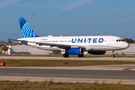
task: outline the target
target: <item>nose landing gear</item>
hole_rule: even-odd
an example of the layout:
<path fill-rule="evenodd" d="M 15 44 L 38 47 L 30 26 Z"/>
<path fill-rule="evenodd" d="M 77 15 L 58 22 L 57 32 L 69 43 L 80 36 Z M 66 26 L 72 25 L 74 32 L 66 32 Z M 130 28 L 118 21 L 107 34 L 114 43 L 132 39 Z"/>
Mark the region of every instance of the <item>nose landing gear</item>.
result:
<path fill-rule="evenodd" d="M 110 56 L 113 58 L 116 56 L 113 54 Z"/>
<path fill-rule="evenodd" d="M 114 52 L 113 50 L 112 53 L 111 57 L 114 58 L 115 57 Z"/>

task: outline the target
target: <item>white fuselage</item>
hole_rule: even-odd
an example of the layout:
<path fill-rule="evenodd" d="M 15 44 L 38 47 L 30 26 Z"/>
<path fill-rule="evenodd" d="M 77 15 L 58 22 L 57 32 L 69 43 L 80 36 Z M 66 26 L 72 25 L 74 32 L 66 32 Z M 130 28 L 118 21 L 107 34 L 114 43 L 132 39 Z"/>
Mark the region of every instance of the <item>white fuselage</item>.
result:
<path fill-rule="evenodd" d="M 58 47 L 59 46 L 54 45 L 56 46 L 50 45 L 52 44 L 67 45 L 71 46 L 71 48 L 74 47 L 83 47 L 87 50 L 85 51 L 92 50 L 107 51 L 112 51 L 125 49 L 129 47 L 129 44 L 127 42 L 123 41 L 123 39 L 119 37 L 115 36 L 61 36 L 57 37 L 50 36 L 46 37 L 42 37 L 26 38 L 21 38 L 17 40 L 23 40 L 28 41 L 27 45 L 30 46 L 41 49 L 47 50 L 62 51 L 63 51 L 63 49 Z M 48 45 L 33 43 L 34 42 L 47 43 L 51 44 L 49 45 Z"/>

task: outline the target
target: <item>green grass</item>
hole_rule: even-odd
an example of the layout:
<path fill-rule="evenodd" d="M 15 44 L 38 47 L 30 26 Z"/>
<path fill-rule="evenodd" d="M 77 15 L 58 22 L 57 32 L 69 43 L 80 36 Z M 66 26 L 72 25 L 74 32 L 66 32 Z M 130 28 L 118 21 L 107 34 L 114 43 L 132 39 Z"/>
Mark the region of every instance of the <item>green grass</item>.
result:
<path fill-rule="evenodd" d="M 0 81 L 0 90 L 135 90 L 135 85 L 131 85 L 115 84 L 107 84 L 103 83 L 105 84 L 91 83 L 93 84 L 85 83 L 65 83 L 57 82 L 59 83 L 50 82 L 52 83 L 48 82 L 33 82 L 17 81 Z"/>
<path fill-rule="evenodd" d="M 135 64 L 135 62 L 133 61 L 100 61 L 96 60 L 98 61 L 93 60 L 95 61 L 91 60 L 7 60 L 1 59 L 0 61 L 4 61 L 5 62 L 5 66 L 8 67 L 30 67 L 28 66 L 33 67 L 42 67 L 57 66 L 63 66 L 67 65 L 64 63 L 68 63 L 67 67 L 68 66 L 84 66 L 99 65 L 111 65 L 126 64 Z"/>

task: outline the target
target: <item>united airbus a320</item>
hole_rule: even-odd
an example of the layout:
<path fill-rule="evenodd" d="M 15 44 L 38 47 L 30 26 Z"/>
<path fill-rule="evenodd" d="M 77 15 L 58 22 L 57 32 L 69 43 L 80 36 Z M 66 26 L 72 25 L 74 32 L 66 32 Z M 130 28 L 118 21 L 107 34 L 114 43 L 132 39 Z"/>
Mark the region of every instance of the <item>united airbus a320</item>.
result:
<path fill-rule="evenodd" d="M 69 55 L 78 55 L 78 57 L 82 57 L 84 56 L 84 52 L 88 52 L 89 54 L 102 55 L 106 53 L 106 51 L 112 51 L 112 58 L 116 56 L 113 54 L 113 52 L 117 50 L 121 50 L 125 49 L 129 47 L 129 44 L 121 38 L 117 36 L 55 36 L 55 37 L 50 35 L 46 37 L 41 37 L 35 33 L 29 25 L 27 21 L 22 17 L 19 17 L 19 20 L 22 36 L 23 37 L 16 40 L 11 39 L 14 41 L 18 41 L 16 42 L 23 44 L 36 48 L 43 49 L 43 50 L 60 51 L 62 55 L 63 53 L 63 57 L 69 57 Z"/>

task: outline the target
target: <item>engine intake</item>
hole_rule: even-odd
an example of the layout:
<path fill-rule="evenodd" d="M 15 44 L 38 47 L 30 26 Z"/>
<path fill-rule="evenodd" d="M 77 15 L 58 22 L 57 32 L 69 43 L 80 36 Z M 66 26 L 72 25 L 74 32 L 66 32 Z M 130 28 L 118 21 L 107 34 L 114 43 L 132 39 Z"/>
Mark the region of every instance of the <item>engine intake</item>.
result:
<path fill-rule="evenodd" d="M 75 48 L 71 48 L 68 50 L 68 54 L 73 55 L 82 55 L 84 52 L 84 48 L 80 47 L 73 47 Z"/>

